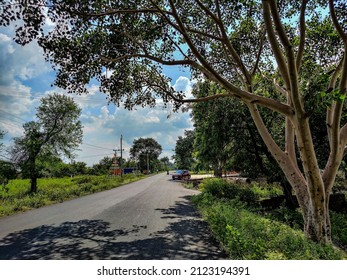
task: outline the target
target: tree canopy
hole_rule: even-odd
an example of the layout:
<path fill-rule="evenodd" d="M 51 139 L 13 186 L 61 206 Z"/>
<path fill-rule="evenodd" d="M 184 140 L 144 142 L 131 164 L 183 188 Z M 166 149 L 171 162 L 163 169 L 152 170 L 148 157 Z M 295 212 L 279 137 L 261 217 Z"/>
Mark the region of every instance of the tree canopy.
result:
<path fill-rule="evenodd" d="M 185 1 L 163 0 L 98 1 L 78 0 L 52 0 L 22 1 L 0 0 L 2 12 L 0 25 L 8 25 L 14 22 L 18 23 L 15 40 L 23 45 L 35 39 L 44 50 L 46 57 L 54 66 L 57 72 L 56 84 L 70 92 L 86 92 L 86 85 L 93 79 L 100 81 L 100 90 L 108 94 L 111 101 L 131 109 L 134 105 L 153 106 L 160 95 L 165 102 L 172 101 L 178 106 L 187 102 L 197 102 L 226 97 L 233 97 L 241 100 L 248 109 L 263 141 L 295 190 L 305 221 L 305 233 L 312 239 L 322 243 L 329 242 L 331 229 L 328 207 L 329 198 L 347 141 L 347 125 L 341 121 L 347 85 L 347 3 L 343 0 L 312 1 L 308 0 L 261 0 L 240 1 L 228 0 L 189 0 Z M 170 78 L 164 75 L 162 67 L 171 65 L 187 67 L 196 80 L 208 80 L 219 85 L 224 91 L 192 100 L 186 99 L 182 92 L 176 92 L 170 84 Z M 326 112 L 326 125 L 329 148 L 322 172 L 315 151 L 309 119 L 313 112 L 323 108 Z M 283 133 L 285 142 L 283 147 L 278 144 L 265 125 L 259 106 L 280 114 L 285 125 Z M 264 90 L 263 83 L 271 85 L 280 95 Z M 322 92 L 315 85 L 323 83 L 326 89 Z M 47 22 L 53 24 L 52 28 L 45 26 Z M 298 150 L 300 160 L 296 155 Z"/>
<path fill-rule="evenodd" d="M 178 169 L 192 169 L 193 165 L 195 162 L 195 160 L 193 156 L 193 151 L 195 135 L 194 131 L 190 130 L 186 130 L 183 137 L 179 136 L 177 141 L 176 142 L 174 159 Z"/>
<path fill-rule="evenodd" d="M 158 158 L 162 151 L 162 147 L 161 146 L 157 141 L 152 138 L 141 138 L 133 140 L 133 145 L 130 150 L 130 154 L 133 159 L 137 160 L 139 165 L 139 169 L 143 171 L 145 170 L 149 171 L 150 170 L 154 171 L 153 170 L 156 166 Z"/>

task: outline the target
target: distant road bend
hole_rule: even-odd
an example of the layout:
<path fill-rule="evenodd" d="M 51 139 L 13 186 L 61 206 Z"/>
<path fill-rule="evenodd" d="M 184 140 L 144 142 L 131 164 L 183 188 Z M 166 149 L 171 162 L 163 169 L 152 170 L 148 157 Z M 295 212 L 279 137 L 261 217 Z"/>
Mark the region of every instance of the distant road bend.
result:
<path fill-rule="evenodd" d="M 196 194 L 196 191 L 183 188 L 179 182 L 171 181 L 169 176 L 165 174 L 160 174 L 114 189 L 98 193 L 62 203 L 3 218 L 0 219 L 0 259 L 129 259 L 192 259 L 221 259 L 226 258 L 210 234 L 206 223 L 201 220 L 189 200 L 190 196 Z"/>

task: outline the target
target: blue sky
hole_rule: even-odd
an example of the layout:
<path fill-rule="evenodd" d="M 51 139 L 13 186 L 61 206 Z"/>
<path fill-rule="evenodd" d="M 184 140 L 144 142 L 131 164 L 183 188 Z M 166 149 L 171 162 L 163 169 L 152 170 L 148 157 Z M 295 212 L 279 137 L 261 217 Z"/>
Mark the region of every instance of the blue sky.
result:
<path fill-rule="evenodd" d="M 193 125 L 190 118 L 189 113 L 173 113 L 170 108 L 165 109 L 160 103 L 154 108 L 137 108 L 133 111 L 129 111 L 122 108 L 117 108 L 112 104 L 107 104 L 106 96 L 98 91 L 98 84 L 89 84 L 90 94 L 83 96 L 72 96 L 82 109 L 81 120 L 84 127 L 83 143 L 77 153 L 76 161 L 84 161 L 90 166 L 106 156 L 112 156 L 113 150 L 120 147 L 120 138 L 123 134 L 124 157 L 129 158 L 129 150 L 135 139 L 142 137 L 153 137 L 163 148 L 163 152 L 160 157 L 167 156 L 171 159 L 177 138 L 184 134 L 184 130 L 191 129 Z M 4 143 L 7 147 L 11 145 L 11 138 L 21 136 L 23 132 L 22 125 L 27 122 L 35 119 L 35 109 L 38 105 L 41 97 L 54 92 L 65 93 L 60 88 L 51 87 L 55 77 L 55 73 L 52 69 L 51 65 L 44 60 L 42 51 L 34 41 L 24 47 L 17 45 L 12 39 L 14 31 L 12 27 L 4 28 L 0 26 L 0 129 L 6 131 Z M 172 78 L 172 85 L 178 90 L 185 91 L 189 97 L 192 84 L 190 80 L 188 71 L 183 72 L 178 68 L 164 67 L 165 73 Z M 2 153 L 0 158 L 4 159 L 7 154 Z"/>

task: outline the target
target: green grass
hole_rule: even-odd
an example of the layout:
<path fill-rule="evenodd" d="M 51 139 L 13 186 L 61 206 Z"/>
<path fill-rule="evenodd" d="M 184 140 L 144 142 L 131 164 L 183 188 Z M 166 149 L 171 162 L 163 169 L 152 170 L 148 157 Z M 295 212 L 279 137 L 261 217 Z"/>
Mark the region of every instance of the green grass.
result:
<path fill-rule="evenodd" d="M 240 185 L 232 184 L 223 180 L 215 179 L 206 181 L 202 184 L 203 192 L 199 195 L 192 198 L 199 209 L 203 217 L 209 224 L 214 235 L 219 241 L 229 255 L 231 259 L 245 259 L 249 260 L 254 259 L 284 259 L 289 260 L 293 259 L 298 260 L 325 259 L 347 259 L 347 253 L 341 248 L 346 248 L 347 242 L 347 216 L 342 214 L 331 213 L 331 217 L 333 230 L 333 240 L 340 248 L 330 245 L 323 246 L 315 243 L 307 239 L 302 230 L 302 217 L 298 211 L 291 211 L 283 207 L 270 212 L 267 212 L 254 203 L 254 199 L 260 199 L 272 196 L 273 191 L 254 190 L 255 186 Z"/>
<path fill-rule="evenodd" d="M 30 181 L 18 179 L 12 180 L 4 187 L 0 187 L 0 217 L 5 216 L 43 206 L 61 202 L 89 194 L 110 189 L 144 178 L 144 176 L 135 176 L 131 174 L 126 174 L 123 178 L 117 177 L 93 176 L 81 176 L 70 178 L 52 178 L 38 179 L 38 189 L 37 193 L 30 193 Z"/>

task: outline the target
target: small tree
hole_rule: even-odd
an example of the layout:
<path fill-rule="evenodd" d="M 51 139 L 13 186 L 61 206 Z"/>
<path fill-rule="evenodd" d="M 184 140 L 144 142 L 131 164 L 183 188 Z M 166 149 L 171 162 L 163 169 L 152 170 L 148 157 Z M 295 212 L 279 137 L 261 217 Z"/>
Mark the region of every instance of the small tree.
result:
<path fill-rule="evenodd" d="M 39 175 L 39 171 L 37 165 L 38 157 L 42 161 L 45 155 L 51 157 L 52 155 L 59 156 L 63 155 L 72 158 L 73 152 L 82 141 L 83 132 L 81 123 L 79 120 L 81 110 L 71 97 L 56 94 L 41 98 L 41 103 L 37 110 L 36 116 L 38 120 L 29 122 L 23 125 L 24 131 L 24 135 L 14 139 L 14 146 L 11 151 L 13 160 L 21 167 L 23 174 L 31 179 L 31 192 L 37 192 L 37 179 Z"/>

